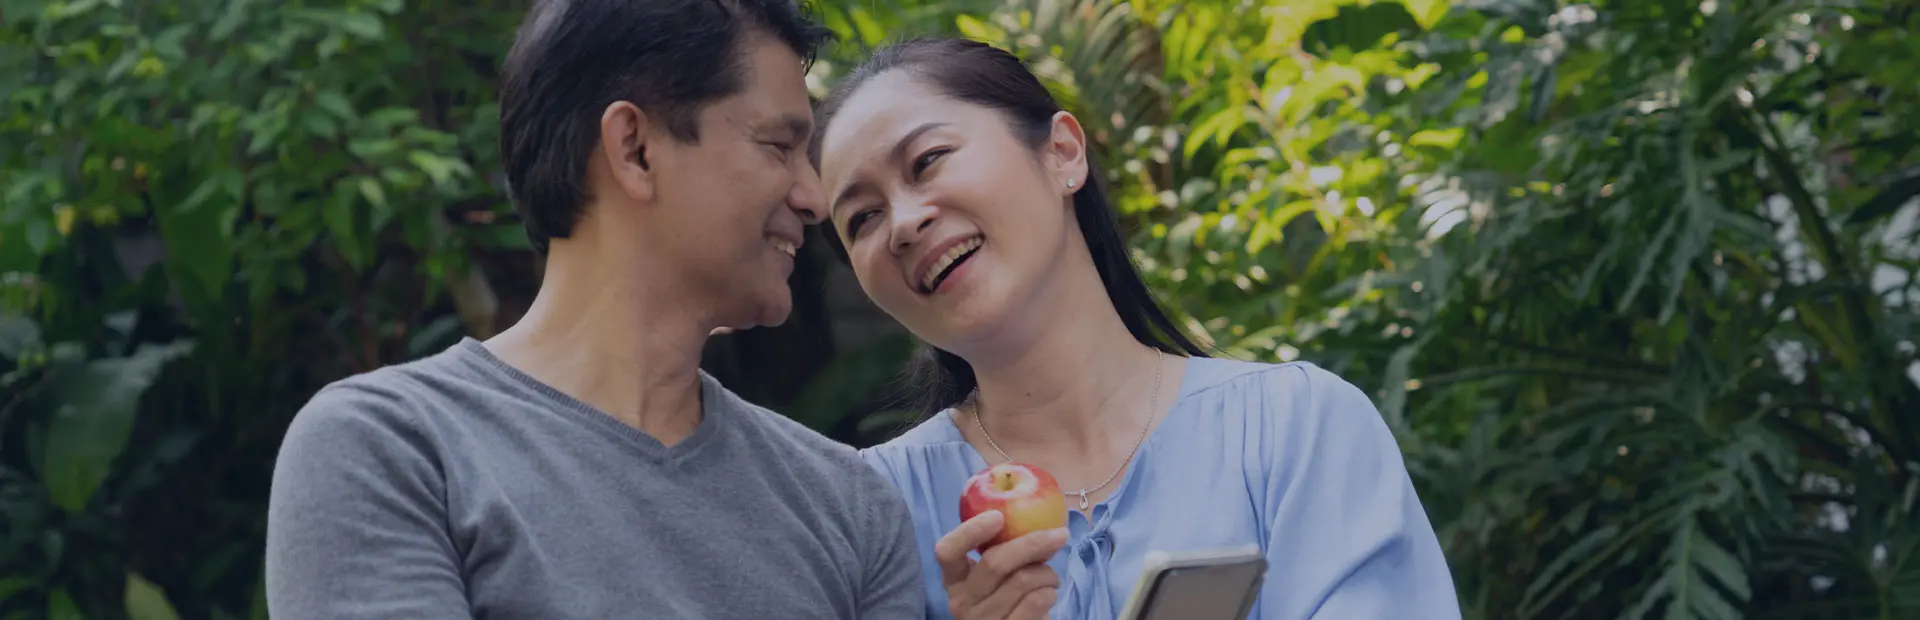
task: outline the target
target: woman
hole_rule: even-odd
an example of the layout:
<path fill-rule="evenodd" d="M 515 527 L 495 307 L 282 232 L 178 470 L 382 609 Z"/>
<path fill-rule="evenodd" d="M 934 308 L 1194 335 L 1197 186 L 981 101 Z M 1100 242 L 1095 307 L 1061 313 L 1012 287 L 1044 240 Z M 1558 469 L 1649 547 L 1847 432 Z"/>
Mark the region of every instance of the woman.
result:
<path fill-rule="evenodd" d="M 1404 468 L 1396 443 L 1368 398 L 1351 384 L 1308 363 L 1264 364 L 1208 358 L 1155 304 L 1129 259 L 1081 128 L 1015 57 L 993 47 L 963 40 L 920 40 L 885 49 L 853 73 L 823 105 L 817 151 L 835 239 L 869 297 L 934 349 L 922 363 L 928 420 L 901 436 L 862 454 L 897 485 L 912 506 L 933 618 L 1113 618 L 1130 594 L 1146 553 L 1258 544 L 1271 566 L 1252 617 L 1267 619 L 1458 618 L 1458 608 L 1446 561 Z M 1068 531 L 1032 534 L 968 558 L 999 531 L 1005 517 L 991 512 L 961 524 L 957 507 L 965 479 L 989 463 L 1026 462 L 1050 471 L 1068 493 Z"/>

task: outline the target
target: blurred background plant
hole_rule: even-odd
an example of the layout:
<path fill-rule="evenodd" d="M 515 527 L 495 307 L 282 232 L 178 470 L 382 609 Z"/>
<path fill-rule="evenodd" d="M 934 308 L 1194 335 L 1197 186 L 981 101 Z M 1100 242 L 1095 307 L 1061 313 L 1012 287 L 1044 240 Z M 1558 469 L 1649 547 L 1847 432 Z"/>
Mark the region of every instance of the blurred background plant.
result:
<path fill-rule="evenodd" d="M 1920 259 L 1920 71 L 1919 6 L 1882 0 L 1559 2 L 1536 0 L 910 0 L 889 5 L 823 0 L 815 9 L 843 38 L 815 67 L 812 85 L 822 92 L 875 44 L 922 33 L 987 39 L 1025 55 L 1090 128 L 1151 283 L 1226 355 L 1267 361 L 1312 360 L 1368 388 L 1401 442 L 1471 618 L 1914 618 L 1920 609 L 1920 371 L 1915 371 Z M 264 500 L 277 443 L 291 415 L 323 383 L 496 332 L 524 311 L 541 273 L 499 185 L 492 79 L 523 2 L 0 0 L 0 522 L 0 618 L 264 618 L 260 587 Z M 873 444 L 913 419 L 893 408 L 892 375 L 913 346 L 816 242 L 795 274 L 796 313 L 788 325 L 713 338 L 706 367 L 742 393 L 852 445 Z"/>

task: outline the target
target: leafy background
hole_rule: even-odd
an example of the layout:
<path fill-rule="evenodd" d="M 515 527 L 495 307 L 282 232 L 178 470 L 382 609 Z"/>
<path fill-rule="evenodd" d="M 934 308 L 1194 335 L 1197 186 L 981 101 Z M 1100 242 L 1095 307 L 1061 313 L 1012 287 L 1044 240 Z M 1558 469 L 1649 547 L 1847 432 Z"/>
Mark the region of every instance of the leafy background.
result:
<path fill-rule="evenodd" d="M 1876 0 L 1549 1 L 1545 0 L 909 0 L 888 4 L 826 0 L 815 8 L 842 36 L 811 79 L 823 91 L 871 46 L 908 34 L 956 34 L 992 41 L 1025 55 L 1091 129 L 1151 283 L 1218 347 L 1245 360 L 1315 360 L 1371 390 L 1397 435 L 1444 544 L 1469 618 L 1916 618 L 1920 602 L 1920 371 L 1915 371 L 1920 259 L 1920 60 L 1916 4 Z M 264 618 L 260 563 L 271 461 L 290 415 L 323 383 L 499 331 L 525 310 L 541 271 L 500 189 L 492 80 L 523 3 L 431 0 L 0 0 L 0 522 L 0 618 Z M 856 446 L 880 441 L 910 418 L 890 408 L 891 378 L 911 345 L 814 242 L 794 277 L 798 308 L 789 325 L 713 338 L 705 364 L 745 395 Z"/>

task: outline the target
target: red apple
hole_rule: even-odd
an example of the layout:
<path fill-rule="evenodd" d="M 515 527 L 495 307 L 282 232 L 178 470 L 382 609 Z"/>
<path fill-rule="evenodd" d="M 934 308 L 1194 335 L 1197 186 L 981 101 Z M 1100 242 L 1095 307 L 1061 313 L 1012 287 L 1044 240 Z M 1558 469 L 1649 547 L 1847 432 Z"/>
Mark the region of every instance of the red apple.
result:
<path fill-rule="evenodd" d="M 981 547 L 983 550 L 1030 533 L 1065 527 L 1067 523 L 1067 510 L 1062 491 L 1054 478 L 1042 468 L 1018 463 L 1005 463 L 987 467 L 969 478 L 960 501 L 960 515 L 963 522 L 989 510 L 997 510 L 1003 514 L 1004 524 L 999 535 Z"/>

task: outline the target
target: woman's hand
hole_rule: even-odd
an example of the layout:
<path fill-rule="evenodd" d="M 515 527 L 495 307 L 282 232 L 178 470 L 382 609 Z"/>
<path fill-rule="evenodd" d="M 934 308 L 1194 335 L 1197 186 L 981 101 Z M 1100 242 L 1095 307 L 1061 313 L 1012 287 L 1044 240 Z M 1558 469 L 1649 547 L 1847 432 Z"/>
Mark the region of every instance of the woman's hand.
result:
<path fill-rule="evenodd" d="M 998 535 L 1004 525 L 1004 517 L 999 511 L 988 511 L 964 522 L 939 540 L 935 549 L 948 599 L 949 611 L 956 620 L 998 620 L 1008 618 L 1046 618 L 1057 597 L 1058 576 L 1046 562 L 1065 545 L 1068 536 L 1065 528 L 1031 533 L 983 551 L 980 562 L 973 562 L 968 554 Z"/>

